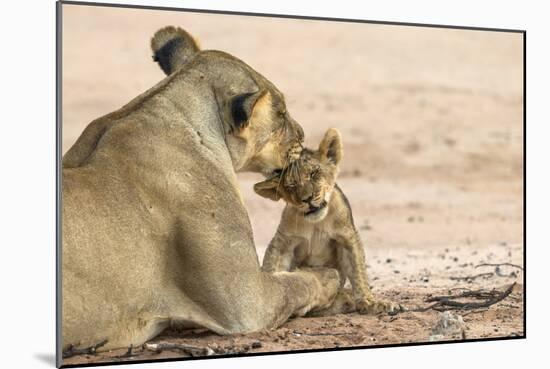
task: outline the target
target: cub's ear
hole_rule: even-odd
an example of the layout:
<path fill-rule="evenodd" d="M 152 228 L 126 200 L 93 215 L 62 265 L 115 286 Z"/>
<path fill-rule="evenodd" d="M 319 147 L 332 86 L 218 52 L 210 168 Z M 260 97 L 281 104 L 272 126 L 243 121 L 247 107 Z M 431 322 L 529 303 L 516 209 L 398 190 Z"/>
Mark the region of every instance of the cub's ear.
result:
<path fill-rule="evenodd" d="M 259 195 L 266 198 L 270 199 L 274 201 L 278 201 L 281 197 L 281 196 L 277 189 L 279 185 L 280 177 L 276 177 L 254 184 L 254 191 Z"/>
<path fill-rule="evenodd" d="M 319 146 L 319 151 L 321 155 L 322 159 L 329 161 L 336 165 L 340 164 L 343 154 L 343 148 L 341 136 L 340 132 L 337 129 L 331 128 L 327 130 L 327 131 Z"/>
<path fill-rule="evenodd" d="M 266 89 L 262 89 L 256 92 L 240 94 L 231 98 L 229 102 L 229 116 L 231 123 L 233 129 L 241 130 L 249 125 L 252 120 L 267 120 L 271 119 L 271 114 L 272 106 L 270 93 Z"/>
<path fill-rule="evenodd" d="M 167 26 L 157 31 L 151 39 L 151 48 L 153 52 L 153 60 L 156 61 L 167 76 L 188 62 L 200 49 L 197 41 L 188 33 L 179 27 Z"/>

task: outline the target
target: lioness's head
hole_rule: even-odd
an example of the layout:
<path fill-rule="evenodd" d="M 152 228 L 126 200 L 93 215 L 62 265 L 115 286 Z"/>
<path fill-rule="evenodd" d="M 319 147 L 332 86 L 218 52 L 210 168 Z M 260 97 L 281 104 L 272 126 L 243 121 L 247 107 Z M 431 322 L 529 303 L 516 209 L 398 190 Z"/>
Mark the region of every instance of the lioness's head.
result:
<path fill-rule="evenodd" d="M 254 185 L 255 192 L 261 196 L 277 201 L 282 198 L 290 205 L 302 212 L 307 220 L 314 222 L 322 220 L 328 212 L 328 206 L 333 192 L 338 171 L 338 166 L 341 160 L 343 153 L 341 137 L 339 131 L 335 129 L 328 129 L 317 150 L 303 149 L 299 158 L 286 168 L 270 178 Z"/>
<path fill-rule="evenodd" d="M 269 81 L 240 60 L 228 54 L 218 51 L 201 51 L 196 40 L 182 29 L 170 26 L 163 28 L 156 32 L 151 41 L 151 47 L 154 53 L 153 57 L 167 75 L 176 75 L 185 81 L 186 86 L 193 88 L 197 97 L 204 101 L 204 110 L 216 109 L 225 137 L 226 144 L 236 171 L 252 171 L 270 175 L 275 171 L 286 167 L 299 156 L 303 139 L 303 130 L 287 111 L 283 94 Z"/>

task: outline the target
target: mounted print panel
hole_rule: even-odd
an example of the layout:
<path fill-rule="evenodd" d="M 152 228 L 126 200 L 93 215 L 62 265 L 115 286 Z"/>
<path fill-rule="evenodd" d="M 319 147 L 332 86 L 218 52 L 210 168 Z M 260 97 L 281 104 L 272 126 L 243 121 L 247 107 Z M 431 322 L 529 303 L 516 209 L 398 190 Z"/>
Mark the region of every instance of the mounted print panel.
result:
<path fill-rule="evenodd" d="M 524 31 L 278 16 L 61 2 L 58 7 L 59 186 L 58 303 L 58 365 L 72 366 L 365 348 L 525 337 L 524 216 Z"/>

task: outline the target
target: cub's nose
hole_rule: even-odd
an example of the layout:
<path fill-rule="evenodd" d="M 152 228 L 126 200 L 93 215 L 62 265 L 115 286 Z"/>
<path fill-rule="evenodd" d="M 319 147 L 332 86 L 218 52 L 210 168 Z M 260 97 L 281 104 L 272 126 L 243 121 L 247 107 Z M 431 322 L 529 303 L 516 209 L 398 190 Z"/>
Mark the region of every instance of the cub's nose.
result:
<path fill-rule="evenodd" d="M 306 204 L 310 204 L 311 206 L 310 202 L 312 201 L 313 197 L 313 195 L 310 196 L 306 198 L 302 198 L 302 202 Z"/>

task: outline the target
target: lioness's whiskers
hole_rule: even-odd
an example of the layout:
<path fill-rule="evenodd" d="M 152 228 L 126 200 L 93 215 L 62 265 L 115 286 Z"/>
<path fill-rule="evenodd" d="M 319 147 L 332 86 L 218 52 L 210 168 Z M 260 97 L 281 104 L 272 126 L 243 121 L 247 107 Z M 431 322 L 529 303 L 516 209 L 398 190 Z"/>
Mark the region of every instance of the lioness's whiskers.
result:
<path fill-rule="evenodd" d="M 281 180 L 282 180 L 286 170 L 289 164 L 290 158 L 288 154 L 287 153 L 285 160 L 285 162 L 281 171 L 278 178 L 276 192 L 279 193 L 279 189 L 281 184 Z M 292 165 L 292 161 L 290 164 Z"/>

